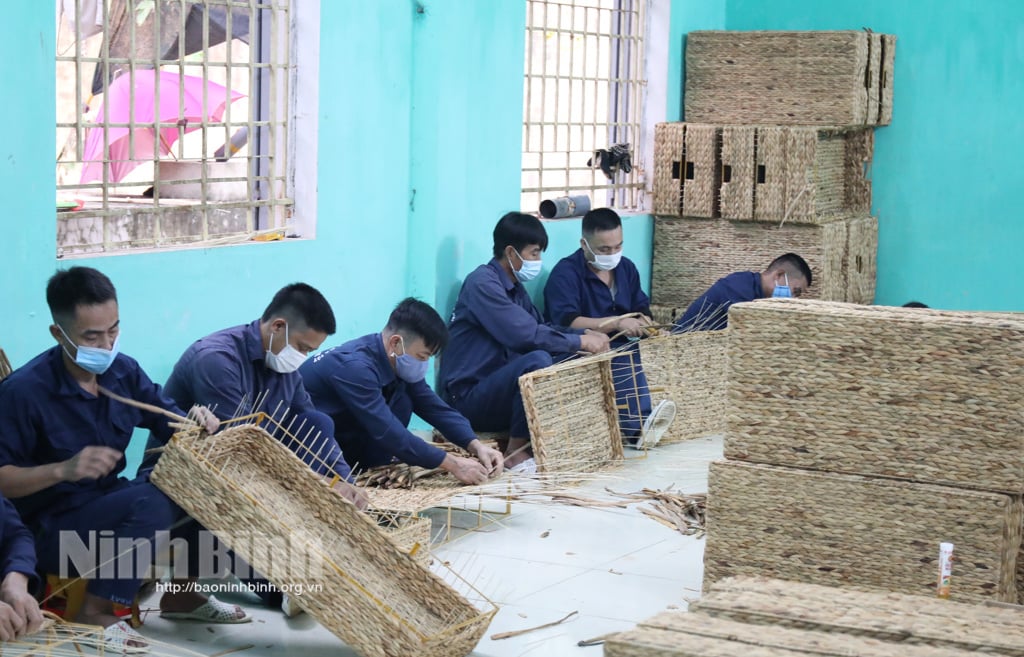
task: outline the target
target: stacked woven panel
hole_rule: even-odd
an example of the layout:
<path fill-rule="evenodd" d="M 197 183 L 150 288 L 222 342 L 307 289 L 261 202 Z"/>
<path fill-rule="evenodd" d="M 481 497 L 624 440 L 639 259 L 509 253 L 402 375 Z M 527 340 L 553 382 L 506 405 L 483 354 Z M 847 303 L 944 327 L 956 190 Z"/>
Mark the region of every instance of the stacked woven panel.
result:
<path fill-rule="evenodd" d="M 863 31 L 786 32 L 782 31 L 696 31 L 688 34 L 686 47 L 685 112 L 688 121 L 747 124 L 816 125 L 889 125 L 892 115 L 895 37 Z"/>
<path fill-rule="evenodd" d="M 610 657 L 694 657 L 748 655 L 771 657 L 793 657 L 811 654 L 850 657 L 959 657 L 978 654 L 1024 657 L 1024 608 L 1004 608 L 929 600 L 914 596 L 875 593 L 767 579 L 738 577 L 721 581 L 687 612 L 665 612 L 640 623 L 636 629 L 608 638 L 604 654 Z"/>
<path fill-rule="evenodd" d="M 690 123 L 663 123 L 656 126 L 656 158 L 653 191 L 653 210 L 656 215 L 765 221 L 771 223 L 823 223 L 847 216 L 870 213 L 871 185 L 867 175 L 873 152 L 873 130 L 858 127 L 830 128 L 799 126 L 763 126 L 709 125 Z"/>
<path fill-rule="evenodd" d="M 684 309 L 720 278 L 736 271 L 763 271 L 775 257 L 788 252 L 797 252 L 807 261 L 812 270 L 813 280 L 806 297 L 869 304 L 874 298 L 877 244 L 877 220 L 869 215 L 814 225 L 785 224 L 781 226 L 767 223 L 657 217 L 654 228 L 654 255 L 652 263 L 652 297 L 658 305 Z"/>
<path fill-rule="evenodd" d="M 812 583 L 854 584 L 919 595 L 934 595 L 939 542 L 954 543 L 953 597 L 965 600 L 1024 601 L 1024 551 L 1022 545 L 1024 474 L 1024 401 L 1018 391 L 1024 376 L 1024 316 L 861 306 L 798 300 L 774 299 L 732 306 L 727 353 L 726 461 L 712 466 L 708 502 L 708 542 L 705 554 L 705 583 L 736 574 L 763 574 Z M 799 346 L 778 336 L 799 336 Z"/>

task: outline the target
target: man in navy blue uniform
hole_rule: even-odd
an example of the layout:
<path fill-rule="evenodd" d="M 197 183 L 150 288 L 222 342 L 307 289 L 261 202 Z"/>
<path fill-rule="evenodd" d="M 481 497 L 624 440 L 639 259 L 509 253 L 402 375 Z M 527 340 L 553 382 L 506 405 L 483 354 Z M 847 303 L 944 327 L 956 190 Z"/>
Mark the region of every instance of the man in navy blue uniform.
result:
<path fill-rule="evenodd" d="M 442 398 L 466 417 L 476 431 L 509 432 L 509 440 L 505 455 L 505 467 L 513 471 L 533 472 L 537 467 L 528 451 L 529 431 L 518 383 L 520 375 L 551 365 L 555 360 L 580 351 L 595 353 L 608 351 L 609 342 L 607 334 L 589 330 L 560 328 L 546 324 L 522 284 L 537 277 L 542 269 L 541 253 L 547 248 L 548 238 L 542 223 L 534 216 L 511 211 L 500 219 L 493 232 L 493 258 L 469 274 L 463 282 L 449 326 L 451 346 L 441 360 L 438 385 Z"/>
<path fill-rule="evenodd" d="M 310 353 L 318 348 L 336 329 L 335 317 L 329 304 L 319 291 L 305 283 L 294 283 L 278 291 L 259 319 L 214 333 L 194 342 L 179 359 L 165 385 L 165 393 L 183 408 L 199 403 L 210 408 L 223 420 L 264 411 L 282 426 L 291 429 L 291 436 L 277 436 L 320 475 L 339 477 L 335 489 L 362 508 L 366 506 L 366 494 L 348 482 L 350 470 L 334 437 L 335 426 L 330 417 L 315 408 L 298 371 Z M 153 433 L 146 448 L 153 449 L 165 443 L 161 436 Z M 142 469 L 151 468 L 159 457 L 155 453 L 144 461 Z M 274 425 L 269 425 L 268 432 L 282 434 Z"/>
<path fill-rule="evenodd" d="M 800 297 L 812 283 L 811 269 L 802 257 L 794 253 L 786 253 L 772 261 L 764 272 L 736 272 L 719 279 L 704 294 L 697 298 L 675 322 L 673 332 L 709 330 L 721 330 L 728 326 L 728 308 L 735 303 L 747 302 L 766 297 Z"/>
<path fill-rule="evenodd" d="M 578 329 L 590 329 L 617 336 L 611 343 L 611 347 L 623 353 L 612 360 L 613 381 L 616 393 L 620 424 L 624 437 L 638 447 L 654 447 L 669 427 L 675 415 L 674 402 L 662 399 L 653 410 L 648 385 L 640 361 L 640 353 L 634 341 L 648 335 L 647 327 L 651 326 L 649 297 L 642 290 L 639 273 L 634 263 L 623 255 L 623 232 L 620 216 L 609 207 L 588 211 L 582 221 L 581 249 L 559 261 L 553 269 L 544 287 L 545 315 L 552 324 Z"/>
<path fill-rule="evenodd" d="M 441 353 L 448 341 L 448 331 L 443 320 L 431 306 L 419 300 L 407 298 L 396 306 L 382 332 L 366 335 L 316 355 L 300 368 L 304 383 L 317 409 L 328 414 L 337 428 L 335 435 L 347 461 L 357 468 L 370 468 L 396 461 L 429 469 L 443 468 L 465 484 L 480 484 L 502 471 L 502 454 L 479 441 L 465 417 L 441 400 L 425 380 L 431 357 Z M 407 428 L 414 413 L 440 431 L 451 442 L 476 457 L 468 458 L 449 453 L 415 436 Z"/>
<path fill-rule="evenodd" d="M 13 504 L 0 496 L 0 641 L 10 641 L 38 630 L 43 620 L 37 601 L 29 591 L 29 586 L 36 584 L 36 552 L 32 534 L 23 524 Z"/>
<path fill-rule="evenodd" d="M 177 512 L 174 503 L 142 476 L 131 481 L 117 476 L 126 466 L 124 453 L 136 427 L 146 428 L 167 440 L 172 433 L 166 417 L 116 401 L 101 393 L 101 388 L 182 415 L 181 411 L 143 371 L 135 360 L 119 352 L 120 320 L 115 288 L 107 277 L 93 268 L 76 267 L 55 273 L 47 285 L 46 298 L 54 321 L 49 330 L 57 345 L 40 354 L 0 383 L 0 494 L 12 500 L 35 537 L 39 566 L 46 572 L 59 573 L 66 564 L 60 564 L 60 545 L 72 532 L 86 545 L 95 540 L 97 532 L 110 532 L 115 540 L 142 539 L 131 563 L 152 562 L 156 532 L 170 529 Z M 91 576 L 77 621 L 107 627 L 108 646 L 138 651 L 146 647 L 144 639 L 113 614 L 113 602 L 130 606 L 140 587 L 143 572 L 106 574 L 102 571 L 78 574 Z M 233 622 L 247 618 L 239 608 L 190 592 L 166 593 L 160 601 L 161 610 L 179 613 L 210 613 L 210 621 Z M 204 408 L 190 411 L 212 433 L 220 423 Z"/>

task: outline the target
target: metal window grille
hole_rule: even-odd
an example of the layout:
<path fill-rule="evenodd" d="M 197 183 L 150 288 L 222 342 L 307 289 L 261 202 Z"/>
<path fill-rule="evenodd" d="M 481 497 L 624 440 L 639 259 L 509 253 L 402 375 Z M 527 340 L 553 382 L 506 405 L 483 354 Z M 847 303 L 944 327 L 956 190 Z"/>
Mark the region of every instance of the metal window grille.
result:
<path fill-rule="evenodd" d="M 521 206 L 524 211 L 536 212 L 542 200 L 558 196 L 588 194 L 594 205 L 606 205 L 626 210 L 638 209 L 643 205 L 644 183 L 641 170 L 644 81 L 644 38 L 647 0 L 527 0 L 526 43 Z M 610 180 L 604 171 L 587 165 L 596 150 L 627 143 L 631 151 L 632 172 L 618 170 Z"/>
<path fill-rule="evenodd" d="M 280 233 L 286 226 L 292 209 L 289 143 L 291 0 L 59 0 L 57 52 L 57 204 L 58 256 L 201 244 L 227 243 Z"/>

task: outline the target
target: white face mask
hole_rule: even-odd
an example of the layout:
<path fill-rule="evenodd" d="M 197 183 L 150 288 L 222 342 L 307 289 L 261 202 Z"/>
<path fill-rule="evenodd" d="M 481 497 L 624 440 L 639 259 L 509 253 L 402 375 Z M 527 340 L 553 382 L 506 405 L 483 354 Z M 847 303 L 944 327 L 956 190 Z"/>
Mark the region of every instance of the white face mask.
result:
<path fill-rule="evenodd" d="M 521 267 L 517 272 L 509 259 L 509 263 L 513 270 L 517 279 L 523 283 L 528 282 L 536 278 L 542 272 L 542 260 L 532 260 L 528 261 L 516 252 L 522 263 Z"/>
<path fill-rule="evenodd" d="M 622 256 L 622 251 L 609 255 L 601 255 L 594 252 L 588 241 L 584 238 L 584 243 L 594 259 L 590 264 L 596 269 L 603 271 L 609 271 L 617 267 L 621 260 Z"/>
<path fill-rule="evenodd" d="M 288 342 L 288 327 L 286 323 L 285 330 L 285 337 L 286 345 L 278 354 L 274 354 L 271 350 L 273 339 L 273 334 L 272 332 L 265 356 L 265 363 L 268 368 L 276 372 L 284 374 L 295 372 L 305 361 L 307 356 L 292 346 Z"/>

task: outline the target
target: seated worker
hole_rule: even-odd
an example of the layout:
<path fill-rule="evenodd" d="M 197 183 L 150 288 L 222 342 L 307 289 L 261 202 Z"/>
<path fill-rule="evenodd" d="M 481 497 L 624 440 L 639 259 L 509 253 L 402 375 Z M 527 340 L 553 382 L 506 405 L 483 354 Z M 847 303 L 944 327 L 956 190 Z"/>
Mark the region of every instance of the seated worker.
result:
<path fill-rule="evenodd" d="M 173 433 L 165 416 L 119 402 L 101 393 L 101 388 L 181 415 L 179 408 L 150 380 L 135 360 L 119 352 L 119 309 L 114 286 L 103 273 L 85 266 L 57 272 L 47 283 L 46 297 L 53 321 L 49 332 L 57 343 L 0 382 L 0 494 L 12 500 L 35 539 L 39 566 L 44 572 L 88 578 L 86 594 L 75 621 L 104 627 L 107 649 L 139 653 L 148 647 L 143 637 L 114 615 L 113 604 L 131 605 L 144 577 L 136 568 L 153 562 L 157 533 L 171 528 L 178 507 L 144 477 L 131 481 L 117 476 L 126 466 L 124 453 L 136 427 L 145 427 L 166 441 Z M 181 588 L 179 593 L 166 593 L 159 602 L 162 610 L 184 614 L 198 614 L 210 622 L 243 622 L 250 619 L 241 609 Z M 100 569 L 101 563 L 85 569 L 64 551 L 71 532 L 85 545 L 93 545 L 99 531 L 121 545 L 134 540 L 131 555 L 118 559 L 114 574 Z M 219 421 L 205 409 L 192 409 L 208 432 L 216 431 Z M 124 563 L 136 564 L 124 572 Z"/>
<path fill-rule="evenodd" d="M 294 283 L 278 291 L 259 319 L 214 333 L 194 342 L 179 359 L 165 385 L 165 393 L 181 407 L 199 404 L 211 408 L 221 421 L 263 411 L 292 433 L 292 437 L 277 436 L 320 475 L 337 476 L 336 490 L 362 509 L 368 500 L 362 491 L 348 482 L 350 470 L 334 438 L 334 424 L 328 416 L 316 410 L 298 371 L 310 352 L 318 348 L 336 329 L 335 317 L 329 304 L 319 291 L 305 283 Z M 147 443 L 147 451 L 162 446 L 166 441 L 154 432 Z M 140 472 L 153 467 L 160 455 L 154 451 L 143 463 Z M 308 446 L 312 441 L 319 448 L 315 454 Z M 268 431 L 275 433 L 276 427 L 268 426 Z"/>
<path fill-rule="evenodd" d="M 719 279 L 702 295 L 696 299 L 674 323 L 673 332 L 712 330 L 720 330 L 726 328 L 728 321 L 728 309 L 733 303 L 747 302 L 766 297 L 800 297 L 812 283 L 811 269 L 803 258 L 793 253 L 786 253 L 772 261 L 764 272 L 736 272 Z"/>
<path fill-rule="evenodd" d="M 908 308 L 918 308 L 927 309 L 930 307 L 922 302 L 914 301 L 910 301 L 906 303 L 901 307 Z"/>
<path fill-rule="evenodd" d="M 408 298 L 397 304 L 382 332 L 369 334 L 328 350 L 307 361 L 300 369 L 306 387 L 317 409 L 328 414 L 337 428 L 336 437 L 346 460 L 356 468 L 369 468 L 397 461 L 429 469 L 443 468 L 465 484 L 480 484 L 502 472 L 502 454 L 479 441 L 467 420 L 439 398 L 425 380 L 431 356 L 439 354 L 448 343 L 448 331 L 443 320 L 431 306 L 419 300 Z M 476 457 L 467 458 L 451 454 L 415 436 L 407 428 L 414 412 L 441 432 L 444 436 Z"/>
<path fill-rule="evenodd" d="M 560 330 L 546 324 L 522 284 L 535 278 L 542 269 L 541 253 L 547 248 L 548 238 L 542 223 L 534 216 L 511 211 L 500 219 L 493 232 L 493 258 L 469 274 L 463 282 L 449 325 L 451 347 L 441 360 L 438 385 L 442 398 L 467 418 L 474 430 L 494 432 L 509 431 L 509 439 L 504 465 L 512 471 L 529 473 L 536 470 L 536 464 L 528 452 L 529 432 L 518 382 L 520 375 L 549 366 L 558 358 L 581 351 L 596 353 L 608 351 L 608 335 L 596 331 L 573 329 Z"/>
<path fill-rule="evenodd" d="M 648 335 L 647 327 L 651 326 L 649 297 L 642 291 L 639 273 L 634 263 L 623 255 L 623 232 L 620 216 L 609 207 L 588 211 L 582 221 L 581 249 L 557 262 L 544 287 L 545 317 L 551 323 L 576 329 L 590 329 L 618 337 L 611 341 L 611 347 L 625 352 L 612 360 L 613 379 L 619 411 L 619 421 L 624 437 L 639 448 L 655 446 L 671 424 L 675 414 L 675 404 L 668 400 L 662 400 L 653 411 L 647 381 L 641 365 L 639 349 L 631 341 Z M 618 318 L 626 314 L 641 313 L 640 317 Z"/>
<path fill-rule="evenodd" d="M 29 591 L 29 584 L 36 584 L 36 555 L 33 535 L 23 524 L 13 504 L 0 496 L 0 642 L 6 642 L 33 633 L 39 629 L 44 620 L 37 601 Z"/>

